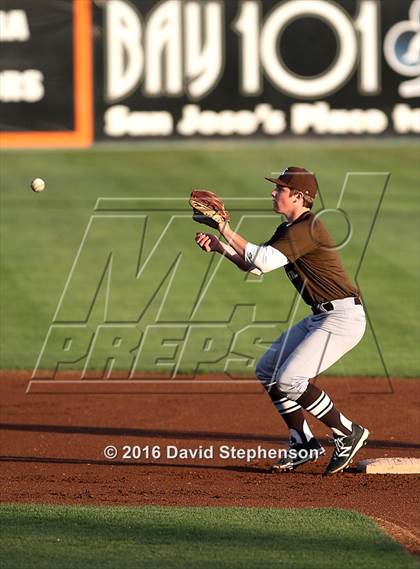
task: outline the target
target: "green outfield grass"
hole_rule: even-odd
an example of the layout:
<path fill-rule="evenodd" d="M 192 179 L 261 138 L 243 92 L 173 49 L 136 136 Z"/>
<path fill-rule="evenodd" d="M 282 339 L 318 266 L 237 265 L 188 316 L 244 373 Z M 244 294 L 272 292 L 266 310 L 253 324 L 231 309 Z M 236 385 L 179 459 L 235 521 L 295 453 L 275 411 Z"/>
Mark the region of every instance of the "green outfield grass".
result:
<path fill-rule="evenodd" d="M 2 552 L 2 565 L 3 569 L 32 568 L 40 569 L 53 567 L 68 568 L 80 567 L 99 568 L 185 568 L 246 569 L 254 567 L 308 569 L 336 569 L 340 567 L 372 569 L 409 569 L 419 567 L 419 563 L 388 537 L 368 518 L 352 511 L 327 509 L 303 509 L 299 510 L 231 508 L 172 508 L 150 507 L 110 508 L 36 505 L 2 505 L 0 509 L 2 528 L 1 540 Z"/>
<path fill-rule="evenodd" d="M 326 208 L 335 208 L 347 172 L 363 173 L 351 176 L 341 207 L 351 218 L 354 236 L 342 250 L 343 260 L 351 275 L 355 276 L 369 234 L 370 240 L 357 277 L 386 366 L 391 375 L 416 376 L 419 372 L 419 253 L 418 146 L 412 143 L 322 143 L 316 141 L 305 143 L 238 145 L 224 144 L 154 148 L 128 147 L 106 147 L 83 151 L 3 152 L 1 164 L 1 367 L 10 369 L 34 367 L 98 198 L 158 198 L 149 204 L 157 206 L 159 197 L 183 199 L 163 202 L 165 211 L 149 213 L 145 234 L 144 217 L 138 217 L 145 202 L 102 202 L 133 211 L 118 214 L 94 221 L 57 319 L 68 324 L 87 321 L 93 330 L 103 319 L 107 279 L 103 280 L 91 312 L 90 307 L 111 252 L 113 256 L 107 319 L 123 325 L 134 320 L 148 306 L 138 328 L 122 326 L 121 334 L 134 350 L 147 323 L 167 323 L 170 328 L 147 334 L 136 370 L 156 370 L 155 355 L 170 357 L 175 348 L 160 348 L 162 340 L 186 339 L 179 369 L 212 372 L 222 371 L 230 348 L 229 370 L 252 375 L 255 359 L 262 354 L 263 345 L 254 344 L 255 334 L 266 344 L 283 330 L 295 296 L 282 270 L 265 275 L 262 281 L 246 282 L 242 274 L 225 261 L 210 281 L 208 270 L 212 255 L 204 255 L 193 243 L 194 232 L 202 227 L 176 216 L 167 227 L 171 214 L 190 216 L 186 201 L 192 187 L 205 187 L 226 196 L 228 207 L 232 207 L 234 224 L 254 203 L 259 209 L 241 221 L 241 230 L 250 241 L 263 242 L 282 219 L 272 214 L 269 192 L 272 186 L 263 177 L 288 165 L 304 165 L 317 173 Z M 361 344 L 328 371 L 333 374 L 384 375 L 384 369 L 370 328 Z M 87 367 L 103 368 L 110 353 L 106 333 L 96 343 Z M 135 277 L 141 251 L 143 261 L 166 228 L 166 232 L 151 263 L 138 282 Z M 338 240 L 346 233 L 342 216 L 330 212 L 322 217 Z M 29 190 L 30 179 L 40 176 L 48 182 L 46 191 L 39 196 Z M 385 178 L 384 171 L 392 174 L 376 222 L 371 232 Z M 53 366 L 57 359 L 49 343 L 42 366 Z M 131 366 L 132 353 L 115 360 L 116 369 Z M 210 285 L 195 313 L 191 313 L 204 282 Z M 232 333 L 245 330 L 235 346 L 229 348 Z M 86 352 L 88 336 L 81 333 L 79 354 Z M 260 327 L 257 334 L 245 329 L 256 317 Z M 187 325 L 192 322 L 205 325 L 187 333 Z M 169 282 L 169 290 L 162 310 L 158 309 Z M 308 311 L 302 306 L 297 306 L 296 319 Z M 214 338 L 205 351 L 203 347 L 208 337 Z M 177 260 L 176 273 L 167 273 Z M 232 323 L 225 326 L 238 304 Z M 62 349 L 65 331 L 57 349 Z M 160 283 L 164 284 L 150 302 Z M 253 203 L 247 198 L 262 198 Z"/>

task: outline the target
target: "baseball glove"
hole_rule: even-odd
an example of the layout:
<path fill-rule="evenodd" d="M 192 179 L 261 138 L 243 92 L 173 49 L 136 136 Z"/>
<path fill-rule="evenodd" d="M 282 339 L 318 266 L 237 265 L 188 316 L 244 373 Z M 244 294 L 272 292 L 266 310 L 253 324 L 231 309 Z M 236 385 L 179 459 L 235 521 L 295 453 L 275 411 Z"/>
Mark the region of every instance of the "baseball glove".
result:
<path fill-rule="evenodd" d="M 225 209 L 223 201 L 214 193 L 206 190 L 192 190 L 189 202 L 190 205 L 193 209 L 193 220 L 217 229 L 220 223 L 224 223 L 230 220 L 230 214 Z"/>

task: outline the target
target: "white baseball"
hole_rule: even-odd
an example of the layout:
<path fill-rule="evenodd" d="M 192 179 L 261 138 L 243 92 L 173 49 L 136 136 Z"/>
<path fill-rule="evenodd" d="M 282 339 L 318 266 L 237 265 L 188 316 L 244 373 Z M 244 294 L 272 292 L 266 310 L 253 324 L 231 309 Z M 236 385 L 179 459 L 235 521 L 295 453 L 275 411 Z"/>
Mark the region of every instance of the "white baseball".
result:
<path fill-rule="evenodd" d="M 45 188 L 46 185 L 44 180 L 40 178 L 34 178 L 31 183 L 31 187 L 34 192 L 42 192 Z"/>

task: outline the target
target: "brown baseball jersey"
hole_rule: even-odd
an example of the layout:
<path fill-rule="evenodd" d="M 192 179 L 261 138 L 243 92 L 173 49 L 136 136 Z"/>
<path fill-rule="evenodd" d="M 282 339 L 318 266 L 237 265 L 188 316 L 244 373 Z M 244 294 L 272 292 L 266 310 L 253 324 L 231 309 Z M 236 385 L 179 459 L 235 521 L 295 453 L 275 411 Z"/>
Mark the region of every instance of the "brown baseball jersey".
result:
<path fill-rule="evenodd" d="M 358 297 L 359 291 L 353 284 L 345 271 L 333 242 L 327 230 L 320 220 L 316 218 L 314 214 L 308 211 L 291 223 L 282 223 L 265 245 L 270 245 L 285 255 L 290 262 L 284 266 L 287 275 L 306 303 L 312 306 L 317 304 L 348 297 Z"/>

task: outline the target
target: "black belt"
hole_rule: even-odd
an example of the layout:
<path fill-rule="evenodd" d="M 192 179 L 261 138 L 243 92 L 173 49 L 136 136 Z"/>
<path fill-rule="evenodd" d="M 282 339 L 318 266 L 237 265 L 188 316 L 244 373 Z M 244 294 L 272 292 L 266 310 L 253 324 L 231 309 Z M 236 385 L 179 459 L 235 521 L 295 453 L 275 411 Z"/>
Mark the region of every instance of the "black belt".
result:
<path fill-rule="evenodd" d="M 332 302 L 325 302 L 311 307 L 313 314 L 320 314 L 327 311 L 328 312 L 334 310 L 334 306 Z M 354 297 L 354 304 L 357 305 L 361 305 L 362 303 L 360 298 L 358 297 Z"/>

